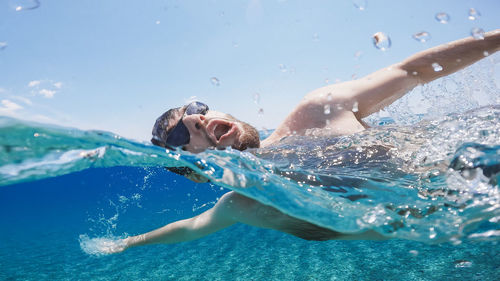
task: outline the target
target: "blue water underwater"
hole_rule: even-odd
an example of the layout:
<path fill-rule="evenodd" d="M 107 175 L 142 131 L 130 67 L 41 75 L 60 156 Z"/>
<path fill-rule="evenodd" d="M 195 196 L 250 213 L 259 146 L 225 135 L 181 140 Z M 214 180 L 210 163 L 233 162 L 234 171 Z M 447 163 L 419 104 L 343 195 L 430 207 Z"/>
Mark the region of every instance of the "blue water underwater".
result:
<path fill-rule="evenodd" d="M 456 77 L 437 85 L 416 89 L 431 105 L 424 115 L 388 108 L 391 118 L 372 116 L 373 128 L 357 134 L 334 138 L 311 130 L 307 137 L 291 136 L 272 147 L 241 152 L 230 149 L 193 154 L 182 151 L 166 151 L 147 143 L 128 140 L 108 132 L 79 130 L 0 117 L 0 280 L 493 280 L 500 276 L 500 234 L 500 119 L 499 92 L 497 87 L 480 90 L 491 102 L 471 100 L 465 81 L 474 74 L 464 73 L 465 82 Z M 222 195 L 231 190 L 246 195 L 290 215 L 332 230 L 349 233 L 373 230 L 391 239 L 384 241 L 308 241 L 280 232 L 243 225 L 236 225 L 199 240 L 171 245 L 153 245 L 133 248 L 119 254 L 106 255 L 96 251 L 96 241 L 102 238 L 117 239 L 146 232 L 177 220 L 191 217 L 209 209 Z M 187 166 L 209 179 L 211 183 L 197 184 L 166 170 L 167 167 Z M 412 93 L 394 106 L 407 109 L 414 103 Z M 451 108 L 445 101 L 455 103 L 454 110 L 447 112 L 443 108 Z M 447 93 L 450 83 L 461 86 Z"/>

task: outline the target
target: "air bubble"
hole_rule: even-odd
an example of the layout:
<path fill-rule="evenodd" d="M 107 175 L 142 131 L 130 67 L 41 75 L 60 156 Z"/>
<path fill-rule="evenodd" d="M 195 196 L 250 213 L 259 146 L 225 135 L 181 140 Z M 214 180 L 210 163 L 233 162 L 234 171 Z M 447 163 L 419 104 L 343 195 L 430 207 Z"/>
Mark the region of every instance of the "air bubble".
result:
<path fill-rule="evenodd" d="M 327 115 L 331 113 L 330 105 L 329 104 L 325 104 L 327 105 L 324 105 L 324 114 Z"/>
<path fill-rule="evenodd" d="M 481 15 L 480 12 L 473 8 L 470 8 L 469 10 L 469 14 L 468 19 L 470 20 L 474 20 L 478 19 Z"/>
<path fill-rule="evenodd" d="M 443 67 L 436 62 L 432 63 L 432 66 L 435 72 L 439 72 L 443 70 Z"/>
<path fill-rule="evenodd" d="M 263 108 L 260 108 L 258 111 L 258 115 L 261 116 L 265 115 L 264 114 L 264 112 Z"/>
<path fill-rule="evenodd" d="M 232 45 L 234 48 L 238 48 L 239 46 L 239 44 L 238 43 L 233 41 L 232 44 Z"/>
<path fill-rule="evenodd" d="M 436 238 L 437 234 L 434 227 L 430 227 L 432 228 L 429 228 L 429 238 L 432 239 Z"/>
<path fill-rule="evenodd" d="M 11 2 L 15 10 L 15 11 L 32 10 L 37 8 L 40 7 L 40 1 L 36 0 L 11 0 Z"/>
<path fill-rule="evenodd" d="M 354 55 L 355 59 L 359 59 L 363 53 L 361 52 L 363 51 L 356 51 Z"/>
<path fill-rule="evenodd" d="M 413 256 L 415 257 L 418 256 L 419 252 L 416 250 L 410 250 L 409 253 Z"/>
<path fill-rule="evenodd" d="M 0 42 L 0 51 L 5 49 L 7 46 L 8 45 L 7 42 Z"/>
<path fill-rule="evenodd" d="M 283 64 L 279 64 L 279 67 L 280 71 L 284 73 L 287 72 L 287 67 Z"/>
<path fill-rule="evenodd" d="M 352 2 L 355 8 L 356 8 L 362 11 L 366 9 L 367 2 L 365 1 L 367 0 L 353 0 Z"/>
<path fill-rule="evenodd" d="M 355 102 L 354 103 L 352 107 L 352 112 L 358 112 L 359 108 L 358 110 L 358 102 L 357 101 Z"/>
<path fill-rule="evenodd" d="M 319 41 L 319 35 L 316 33 L 314 33 L 312 38 L 314 39 L 312 40 L 316 42 Z"/>
<path fill-rule="evenodd" d="M 438 13 L 435 15 L 435 19 L 439 22 L 443 24 L 447 24 L 449 22 L 450 18 L 450 17 L 447 13 L 441 12 L 442 13 Z"/>
<path fill-rule="evenodd" d="M 255 104 L 259 105 L 260 101 L 260 94 L 258 93 L 254 93 L 253 96 L 253 100 Z"/>
<path fill-rule="evenodd" d="M 431 34 L 425 31 L 420 31 L 422 32 L 415 33 L 412 37 L 416 40 L 423 43 L 429 41 L 431 38 Z"/>
<path fill-rule="evenodd" d="M 488 51 L 484 51 L 483 54 L 485 57 L 488 56 L 489 56 L 489 52 Z"/>
<path fill-rule="evenodd" d="M 325 78 L 325 84 L 329 84 L 329 79 L 327 78 Z"/>
<path fill-rule="evenodd" d="M 455 264 L 455 268 L 468 268 L 473 266 L 472 262 L 465 260 L 458 260 L 454 261 Z"/>
<path fill-rule="evenodd" d="M 474 39 L 479 40 L 483 40 L 484 38 L 484 33 L 485 33 L 483 29 L 479 28 L 474 28 L 471 30 L 471 34 Z"/>
<path fill-rule="evenodd" d="M 372 37 L 373 43 L 376 48 L 381 50 L 384 51 L 385 51 L 391 47 L 391 41 L 390 39 L 385 33 L 381 32 L 376 32 Z"/>
<path fill-rule="evenodd" d="M 157 25 L 159 25 L 161 23 L 158 19 L 155 23 Z"/>
<path fill-rule="evenodd" d="M 212 84 L 212 85 L 217 86 L 221 85 L 220 84 L 220 82 L 218 78 L 214 77 L 213 77 L 211 78 L 210 79 L 210 80 Z"/>

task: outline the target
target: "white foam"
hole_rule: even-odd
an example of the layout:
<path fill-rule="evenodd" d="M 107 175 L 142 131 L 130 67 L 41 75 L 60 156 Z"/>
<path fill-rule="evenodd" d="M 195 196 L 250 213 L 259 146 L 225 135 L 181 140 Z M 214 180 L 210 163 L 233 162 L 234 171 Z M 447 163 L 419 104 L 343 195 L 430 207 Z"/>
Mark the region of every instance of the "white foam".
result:
<path fill-rule="evenodd" d="M 87 254 L 95 256 L 99 256 L 117 253 L 124 251 L 126 246 L 124 240 L 116 237 L 102 237 L 90 238 L 87 234 L 83 234 L 79 236 L 80 248 Z"/>

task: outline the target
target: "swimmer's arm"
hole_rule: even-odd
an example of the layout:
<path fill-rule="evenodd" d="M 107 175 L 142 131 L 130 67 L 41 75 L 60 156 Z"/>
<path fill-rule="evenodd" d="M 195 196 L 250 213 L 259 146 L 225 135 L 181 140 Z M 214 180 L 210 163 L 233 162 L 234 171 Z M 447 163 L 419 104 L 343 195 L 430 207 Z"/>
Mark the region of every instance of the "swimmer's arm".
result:
<path fill-rule="evenodd" d="M 228 196 L 224 195 L 213 208 L 195 217 L 174 222 L 150 232 L 131 237 L 124 239 L 125 244 L 125 248 L 151 244 L 169 244 L 194 240 L 198 239 L 230 226 L 237 222 L 232 217 L 228 212 L 228 203 Z"/>
<path fill-rule="evenodd" d="M 485 33 L 484 40 L 478 40 L 471 37 L 466 38 L 431 48 L 413 55 L 401 62 L 375 72 L 358 80 L 348 82 L 338 85 L 338 88 L 331 90 L 337 100 L 344 104 L 344 108 L 352 108 L 353 103 L 357 104 L 358 110 L 355 114 L 358 119 L 363 118 L 384 108 L 398 99 L 415 87 L 420 84 L 428 83 L 438 78 L 451 74 L 468 66 L 476 62 L 485 57 L 485 54 L 490 55 L 500 50 L 500 29 Z M 442 67 L 441 71 L 435 71 L 433 64 L 437 64 L 437 68 Z"/>

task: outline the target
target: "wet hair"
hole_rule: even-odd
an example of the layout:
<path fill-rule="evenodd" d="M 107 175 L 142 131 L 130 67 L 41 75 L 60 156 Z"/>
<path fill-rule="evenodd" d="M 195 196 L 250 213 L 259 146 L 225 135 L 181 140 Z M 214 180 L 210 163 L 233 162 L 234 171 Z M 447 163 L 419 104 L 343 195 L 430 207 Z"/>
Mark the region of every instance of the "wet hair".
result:
<path fill-rule="evenodd" d="M 156 120 L 152 130 L 152 134 L 153 138 L 152 137 L 151 142 L 155 145 L 163 147 L 166 145 L 162 144 L 166 141 L 168 136 L 167 127 L 171 119 L 179 113 L 183 108 L 184 107 L 180 107 L 176 108 L 173 108 L 169 110 L 164 113 L 159 117 Z"/>

